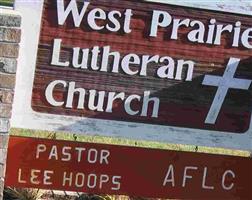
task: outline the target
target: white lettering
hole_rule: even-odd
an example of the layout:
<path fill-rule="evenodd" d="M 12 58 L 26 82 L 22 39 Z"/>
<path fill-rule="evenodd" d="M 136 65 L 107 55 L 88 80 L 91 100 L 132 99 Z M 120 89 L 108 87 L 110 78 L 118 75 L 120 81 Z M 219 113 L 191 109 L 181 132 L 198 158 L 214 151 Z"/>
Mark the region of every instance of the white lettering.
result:
<path fill-rule="evenodd" d="M 64 86 L 62 87 L 66 87 L 67 85 L 68 84 L 64 81 L 60 80 L 56 80 L 52 82 L 47 86 L 47 87 L 45 91 L 45 95 L 47 102 L 51 104 L 52 106 L 56 106 L 58 107 L 64 105 L 64 101 L 56 101 L 53 96 L 53 91 L 57 84 L 58 85 L 60 84 Z"/>
<path fill-rule="evenodd" d="M 250 29 L 245 30 L 242 35 L 241 41 L 242 41 L 243 46 L 249 49 L 252 49 L 252 28 L 248 28 Z"/>
<path fill-rule="evenodd" d="M 97 8 L 92 10 L 91 10 L 89 14 L 87 19 L 88 19 L 89 26 L 94 30 L 101 30 L 105 27 L 103 26 L 98 26 L 95 21 L 97 20 L 95 19 L 104 20 L 106 19 L 106 15 L 105 11 L 101 10 L 103 9 Z"/>
<path fill-rule="evenodd" d="M 42 144 L 38 144 L 40 145 L 37 145 L 36 155 L 36 159 L 39 159 L 40 155 L 40 153 L 47 151 L 46 150 L 46 145 Z"/>
<path fill-rule="evenodd" d="M 39 185 L 40 183 L 40 181 L 38 179 L 39 175 L 38 174 L 42 172 L 39 170 L 32 169 L 31 171 L 31 175 L 30 182 L 35 185 Z"/>
<path fill-rule="evenodd" d="M 44 171 L 44 175 L 43 184 L 46 185 L 51 185 L 54 184 L 50 181 L 51 179 L 51 175 L 55 174 L 54 173 L 53 171 L 46 170 Z"/>
<path fill-rule="evenodd" d="M 66 186 L 67 185 L 67 187 L 71 187 L 72 186 L 73 174 L 72 172 L 68 174 L 70 175 L 68 177 L 67 174 L 68 176 L 67 172 L 64 172 L 63 175 L 63 186 Z M 68 182 L 68 186 L 67 183 L 67 181 Z"/>
<path fill-rule="evenodd" d="M 120 182 L 121 176 L 113 176 L 112 181 L 112 182 L 115 186 L 110 189 L 117 191 L 115 190 L 120 190 L 121 184 Z"/>
<path fill-rule="evenodd" d="M 64 0 L 57 0 L 57 6 L 58 20 L 58 24 L 60 25 L 64 25 L 65 22 L 70 13 L 72 13 L 74 23 L 75 27 L 79 27 L 86 11 L 88 7 L 89 3 L 90 2 L 85 1 L 83 2 L 84 4 L 82 8 L 81 13 L 79 13 L 77 5 L 76 0 L 71 0 L 66 9 L 64 7 Z"/>
<path fill-rule="evenodd" d="M 168 184 L 166 183 L 171 183 L 173 188 L 174 186 L 175 188 L 175 180 L 174 173 L 174 169 L 173 165 L 170 165 L 168 169 L 165 177 L 163 182 L 163 186 L 165 186 Z"/>
<path fill-rule="evenodd" d="M 103 184 L 108 182 L 109 180 L 109 176 L 108 175 L 102 174 L 100 177 L 100 179 L 99 188 L 102 189 Z"/>
<path fill-rule="evenodd" d="M 187 171 L 190 170 L 197 170 L 198 168 L 199 167 L 190 166 L 186 166 L 184 169 L 183 180 L 182 187 L 185 187 L 186 185 L 186 181 L 187 179 L 191 179 L 193 177 L 191 175 L 187 175 Z"/>
<path fill-rule="evenodd" d="M 202 188 L 204 189 L 213 190 L 214 188 L 214 186 L 208 186 L 206 185 L 207 171 L 207 167 L 204 167 L 203 179 L 202 184 Z"/>
<path fill-rule="evenodd" d="M 158 27 L 163 27 L 163 28 L 168 26 L 170 25 L 172 21 L 172 17 L 171 16 L 168 12 L 155 10 L 153 12 L 151 28 L 150 36 L 153 37 L 157 37 L 157 36 Z"/>
<path fill-rule="evenodd" d="M 138 95 L 130 95 L 125 101 L 125 102 L 124 106 L 125 110 L 128 114 L 133 116 L 138 114 L 139 112 L 139 110 L 136 111 L 132 110 L 131 105 L 132 101 L 135 99 L 138 101 L 142 100 L 140 99 L 142 98 Z"/>
<path fill-rule="evenodd" d="M 28 183 L 24 180 L 22 180 L 22 169 L 19 168 L 18 173 L 18 183 L 24 184 Z"/>
<path fill-rule="evenodd" d="M 49 161 L 50 160 L 53 158 L 55 159 L 53 160 L 58 160 L 58 153 L 57 146 L 53 145 L 55 146 L 52 146 L 49 157 Z"/>
<path fill-rule="evenodd" d="M 66 67 L 69 66 L 70 63 L 68 61 L 64 62 L 60 62 L 59 59 L 60 61 L 60 55 L 61 45 L 62 39 L 54 39 L 53 48 L 52 58 L 51 65 Z"/>
<path fill-rule="evenodd" d="M 236 177 L 234 172 L 230 170 L 226 170 L 228 171 L 225 171 L 222 177 L 222 188 L 225 190 L 229 190 L 233 189 L 234 185 L 234 183 L 231 183 L 228 187 L 226 184 L 226 182 L 225 184 L 228 175 L 232 177 L 234 179 Z"/>

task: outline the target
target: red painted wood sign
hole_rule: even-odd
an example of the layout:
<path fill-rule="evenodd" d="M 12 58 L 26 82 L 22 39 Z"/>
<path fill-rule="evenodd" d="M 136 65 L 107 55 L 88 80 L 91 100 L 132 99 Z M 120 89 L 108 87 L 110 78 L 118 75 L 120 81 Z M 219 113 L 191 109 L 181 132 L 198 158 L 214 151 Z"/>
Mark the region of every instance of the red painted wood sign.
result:
<path fill-rule="evenodd" d="M 252 161 L 248 158 L 229 156 L 204 154 L 140 148 L 122 146 L 99 144 L 84 143 L 17 137 L 11 137 L 10 139 L 7 162 L 6 186 L 21 187 L 74 191 L 99 194 L 123 194 L 133 196 L 188 199 L 242 199 L 247 200 L 252 198 L 251 188 L 252 180 Z"/>
<path fill-rule="evenodd" d="M 252 44 L 252 21 L 251 17 L 241 15 L 196 9 L 171 5 L 134 0 L 94 0 L 90 2 L 84 1 L 67 0 L 53 1 L 46 0 L 44 4 L 40 37 L 32 99 L 32 109 L 37 112 L 129 122 L 192 128 L 239 133 L 243 133 L 248 130 L 251 116 Z"/>

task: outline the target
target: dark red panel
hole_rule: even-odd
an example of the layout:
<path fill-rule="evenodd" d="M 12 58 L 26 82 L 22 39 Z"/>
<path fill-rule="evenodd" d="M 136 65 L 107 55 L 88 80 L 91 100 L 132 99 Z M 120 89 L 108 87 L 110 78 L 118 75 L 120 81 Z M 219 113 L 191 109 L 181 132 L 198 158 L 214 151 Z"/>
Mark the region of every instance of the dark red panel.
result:
<path fill-rule="evenodd" d="M 64 141 L 15 137 L 10 138 L 7 162 L 6 182 L 6 186 L 19 187 L 26 187 L 48 189 L 83 192 L 97 194 L 123 194 L 133 196 L 164 198 L 189 199 L 238 199 L 247 200 L 252 198 L 251 188 L 252 180 L 252 159 L 239 157 L 173 151 L 100 144 L 84 143 Z M 171 170 L 168 176 L 165 180 L 169 167 Z M 166 180 L 171 180 L 174 176 L 174 182 L 169 181 L 163 182 Z M 68 181 L 72 175 L 71 184 Z M 48 176 L 46 179 L 44 173 Z M 37 149 L 40 149 L 39 154 Z"/>

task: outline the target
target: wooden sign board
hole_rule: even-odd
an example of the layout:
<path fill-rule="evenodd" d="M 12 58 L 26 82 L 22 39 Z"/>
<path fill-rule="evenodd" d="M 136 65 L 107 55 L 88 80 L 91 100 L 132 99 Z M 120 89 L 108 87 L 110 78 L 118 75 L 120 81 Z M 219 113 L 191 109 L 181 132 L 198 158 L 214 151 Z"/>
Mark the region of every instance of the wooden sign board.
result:
<path fill-rule="evenodd" d="M 193 199 L 251 199 L 252 195 L 251 190 L 252 179 L 251 172 L 252 163 L 251 159 L 247 158 L 228 156 L 223 156 L 194 153 L 149 149 L 100 144 L 83 143 L 40 139 L 12 137 L 10 139 L 7 162 L 6 182 L 6 186 L 18 187 L 25 187 L 56 190 L 74 191 L 97 194 L 121 194 L 133 196 L 160 198 Z"/>
<path fill-rule="evenodd" d="M 251 17 L 242 15 L 142 1 L 127 0 L 119 1 L 102 0 L 86 1 L 44 1 L 43 6 L 41 28 L 39 39 L 37 58 L 33 86 L 30 92 L 32 113 L 37 116 L 49 118 L 46 124 L 48 129 L 84 132 L 95 134 L 109 135 L 142 139 L 159 140 L 180 143 L 246 149 L 252 149 L 250 141 L 252 133 L 250 128 L 251 120 L 251 113 L 252 47 L 251 40 L 252 28 Z M 243 143 L 236 144 L 237 139 Z M 43 125 L 34 125 L 36 128 Z"/>

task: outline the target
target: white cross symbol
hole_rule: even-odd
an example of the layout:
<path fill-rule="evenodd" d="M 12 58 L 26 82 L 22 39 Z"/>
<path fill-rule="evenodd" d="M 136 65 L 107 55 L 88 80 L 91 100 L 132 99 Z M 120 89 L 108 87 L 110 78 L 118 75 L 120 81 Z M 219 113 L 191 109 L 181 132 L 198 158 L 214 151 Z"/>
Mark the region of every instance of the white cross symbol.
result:
<path fill-rule="evenodd" d="M 215 97 L 212 104 L 205 121 L 206 124 L 215 124 L 217 118 L 219 114 L 221 108 L 223 104 L 229 88 L 235 89 L 248 90 L 250 86 L 252 81 L 250 80 L 234 78 L 234 76 L 240 61 L 240 59 L 236 58 L 230 58 L 225 71 L 223 77 L 210 75 L 205 75 L 202 85 L 213 86 L 219 87 L 218 88 Z"/>

